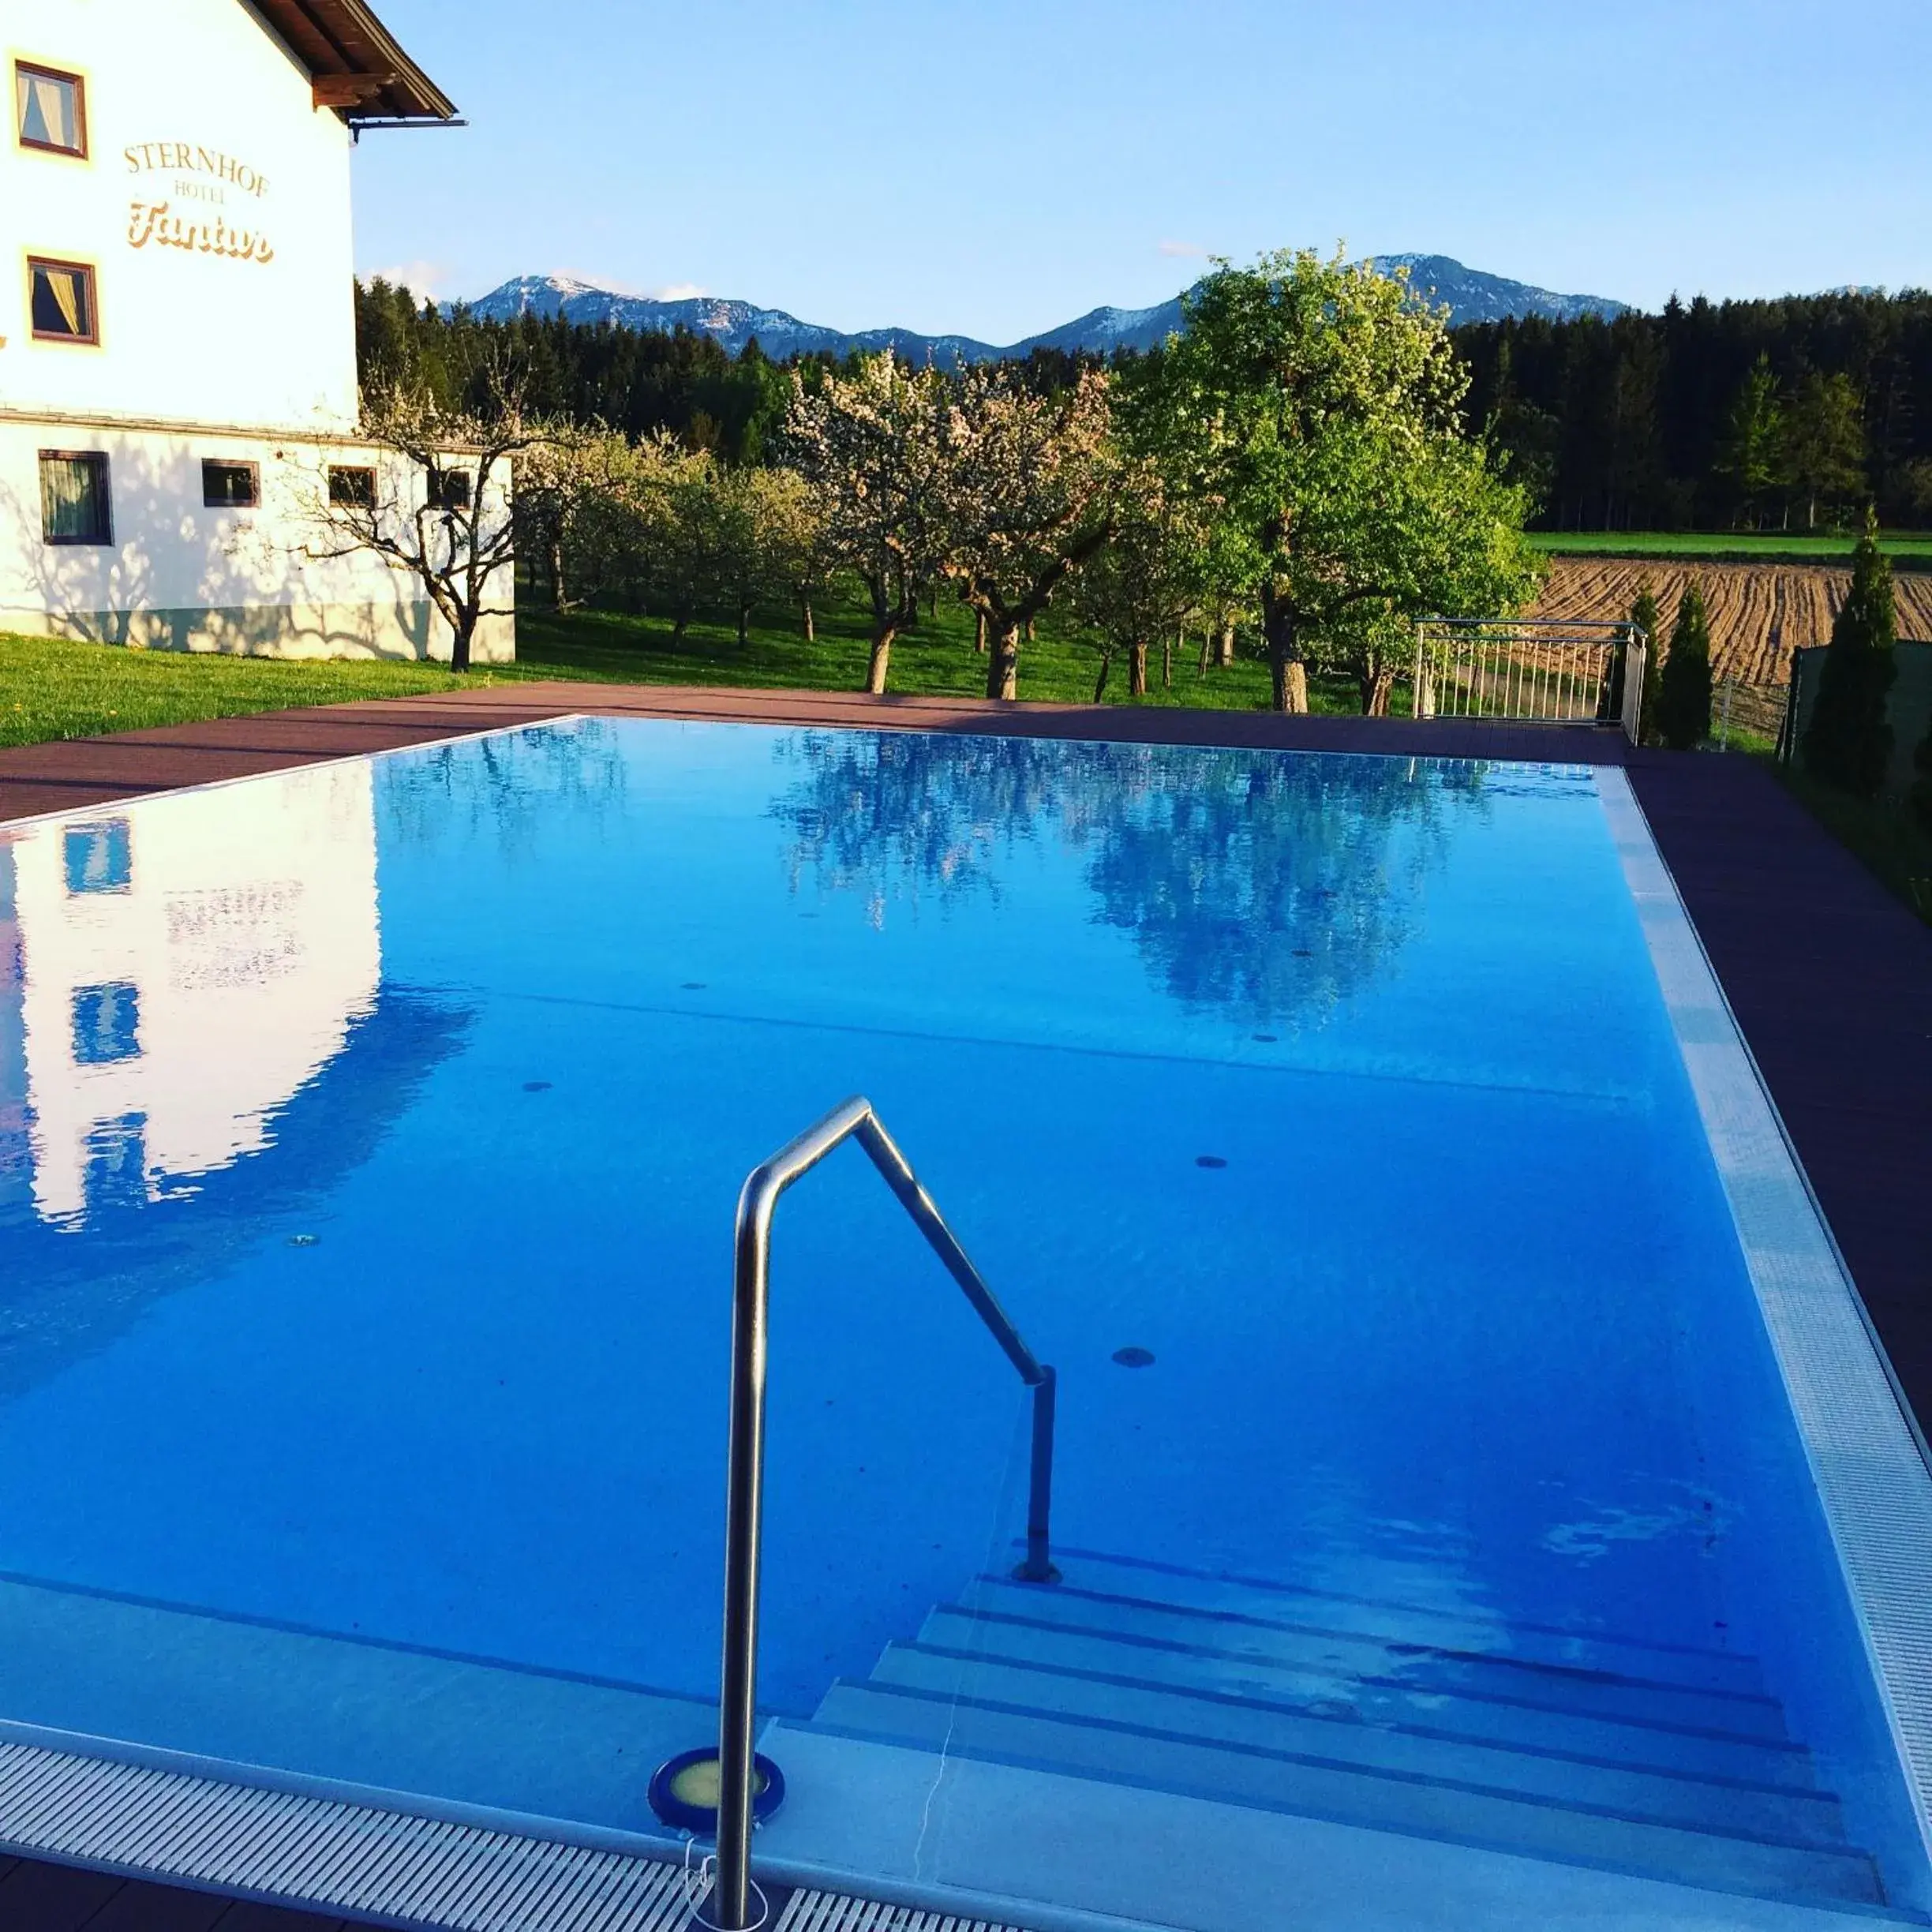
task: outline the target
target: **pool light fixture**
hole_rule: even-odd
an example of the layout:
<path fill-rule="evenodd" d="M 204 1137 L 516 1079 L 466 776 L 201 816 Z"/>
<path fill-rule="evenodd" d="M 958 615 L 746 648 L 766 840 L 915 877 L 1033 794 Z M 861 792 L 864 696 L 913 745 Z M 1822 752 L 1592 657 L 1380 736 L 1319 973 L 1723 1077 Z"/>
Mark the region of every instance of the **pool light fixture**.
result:
<path fill-rule="evenodd" d="M 720 1758 L 715 1745 L 680 1752 L 659 1766 L 651 1779 L 647 1797 L 653 1814 L 666 1825 L 706 1838 L 716 1837 L 721 1778 Z M 778 1810 L 784 1797 L 784 1779 L 777 1765 L 762 1753 L 754 1756 L 752 1810 L 754 1824 L 762 1822 Z"/>

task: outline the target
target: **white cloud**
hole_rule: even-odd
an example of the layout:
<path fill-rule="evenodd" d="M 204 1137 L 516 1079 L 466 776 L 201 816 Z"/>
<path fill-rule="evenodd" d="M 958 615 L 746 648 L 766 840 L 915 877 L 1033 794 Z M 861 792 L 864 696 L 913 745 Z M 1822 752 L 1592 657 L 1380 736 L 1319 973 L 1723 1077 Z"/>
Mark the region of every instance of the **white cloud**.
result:
<path fill-rule="evenodd" d="M 687 283 L 668 284 L 652 292 L 656 299 L 668 301 L 690 299 L 702 296 L 709 292 L 699 285 Z"/>
<path fill-rule="evenodd" d="M 1204 259 L 1208 257 L 1209 251 L 1205 247 L 1190 242 L 1163 239 L 1158 245 L 1158 251 L 1163 256 Z"/>
<path fill-rule="evenodd" d="M 392 286 L 407 289 L 419 301 L 436 299 L 438 288 L 445 279 L 447 271 L 443 264 L 423 260 L 373 270 L 369 279 L 380 279 Z"/>

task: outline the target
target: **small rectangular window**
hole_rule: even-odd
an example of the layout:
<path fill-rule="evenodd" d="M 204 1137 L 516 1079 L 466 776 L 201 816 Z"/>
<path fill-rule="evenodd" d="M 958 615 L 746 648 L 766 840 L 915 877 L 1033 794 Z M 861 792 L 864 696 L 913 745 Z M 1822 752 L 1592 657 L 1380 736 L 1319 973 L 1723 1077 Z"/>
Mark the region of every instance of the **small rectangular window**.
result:
<path fill-rule="evenodd" d="M 259 470 L 254 463 L 204 459 L 201 466 L 204 506 L 234 508 L 256 507 L 259 503 Z"/>
<path fill-rule="evenodd" d="M 131 1114 L 96 1126 L 88 1134 L 84 1144 L 84 1195 L 89 1213 L 144 1207 L 147 1202 L 145 1132 L 146 1121 L 144 1114 Z"/>
<path fill-rule="evenodd" d="M 44 542 L 51 545 L 109 545 L 112 541 L 108 457 L 103 452 L 43 451 L 39 454 Z"/>
<path fill-rule="evenodd" d="M 373 467 L 332 465 L 328 469 L 328 494 L 330 502 L 334 505 L 373 509 L 376 501 L 376 478 Z"/>
<path fill-rule="evenodd" d="M 472 477 L 466 470 L 446 470 L 433 465 L 427 470 L 427 503 L 431 509 L 469 509 L 472 499 Z"/>
<path fill-rule="evenodd" d="M 117 818 L 99 821 L 65 830 L 63 859 L 66 893 L 71 895 L 127 892 L 131 887 L 132 863 L 130 829 L 127 820 Z"/>
<path fill-rule="evenodd" d="M 77 1065 L 92 1065 L 113 1064 L 140 1056 L 138 989 L 132 982 L 115 982 L 75 988 L 71 996 L 73 1055 Z"/>
<path fill-rule="evenodd" d="M 98 345 L 99 336 L 94 268 L 88 264 L 31 256 L 28 260 L 31 328 L 34 340 Z"/>
<path fill-rule="evenodd" d="M 14 64 L 17 135 L 21 146 L 84 159 L 88 153 L 84 84 L 80 76 L 18 60 Z"/>

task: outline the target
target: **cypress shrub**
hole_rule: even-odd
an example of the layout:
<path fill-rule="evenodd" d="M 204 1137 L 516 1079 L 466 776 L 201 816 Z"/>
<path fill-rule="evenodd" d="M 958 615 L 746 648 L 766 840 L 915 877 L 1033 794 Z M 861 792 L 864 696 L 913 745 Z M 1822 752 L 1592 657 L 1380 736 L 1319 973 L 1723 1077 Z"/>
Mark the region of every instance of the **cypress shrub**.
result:
<path fill-rule="evenodd" d="M 1668 653 L 1657 683 L 1657 731 L 1663 743 L 1676 751 L 1693 749 L 1709 735 L 1712 686 L 1707 613 L 1700 587 L 1694 581 L 1687 585 L 1680 599 Z"/>
<path fill-rule="evenodd" d="M 1638 739 L 1639 743 L 1655 743 L 1657 736 L 1657 710 L 1661 662 L 1662 622 L 1655 593 L 1647 578 L 1642 581 L 1630 613 L 1630 621 L 1646 634 L 1646 657 L 1642 679 Z M 1621 706 L 1622 678 L 1619 673 L 1617 692 L 1619 712 Z"/>
<path fill-rule="evenodd" d="M 1858 797 L 1874 798 L 1882 788 L 1893 747 L 1893 732 L 1885 717 L 1886 698 L 1896 675 L 1896 622 L 1891 567 L 1878 544 L 1875 518 L 1868 509 L 1865 529 L 1855 552 L 1850 591 L 1835 620 L 1803 748 L 1806 769 L 1825 783 Z"/>
<path fill-rule="evenodd" d="M 1932 723 L 1929 723 L 1926 732 L 1915 751 L 1914 762 L 1919 776 L 1911 788 L 1910 801 L 1914 815 L 1923 829 L 1932 833 Z"/>

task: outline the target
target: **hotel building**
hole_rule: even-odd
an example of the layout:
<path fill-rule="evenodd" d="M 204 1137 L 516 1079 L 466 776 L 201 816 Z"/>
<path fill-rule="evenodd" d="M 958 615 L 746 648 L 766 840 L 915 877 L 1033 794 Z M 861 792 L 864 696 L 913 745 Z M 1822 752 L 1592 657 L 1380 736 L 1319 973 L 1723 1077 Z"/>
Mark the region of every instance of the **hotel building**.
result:
<path fill-rule="evenodd" d="M 414 575 L 366 550 L 345 556 L 324 522 L 328 504 L 375 502 L 380 514 L 410 519 L 429 503 L 429 474 L 396 455 L 358 441 L 350 152 L 363 129 L 451 122 L 455 107 L 358 0 L 39 0 L 9 12 L 0 38 L 10 124 L 0 148 L 0 629 L 146 646 L 298 656 L 447 657 L 451 633 Z M 514 619 L 485 618 L 473 643 L 476 661 L 514 655 Z M 511 602 L 507 570 L 492 601 Z"/>

